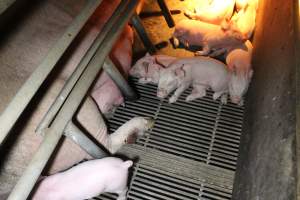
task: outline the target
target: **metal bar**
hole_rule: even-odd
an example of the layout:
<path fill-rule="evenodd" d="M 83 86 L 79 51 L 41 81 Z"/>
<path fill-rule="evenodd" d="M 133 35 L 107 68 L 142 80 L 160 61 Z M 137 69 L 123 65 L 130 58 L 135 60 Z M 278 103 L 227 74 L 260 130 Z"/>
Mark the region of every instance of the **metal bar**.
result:
<path fill-rule="evenodd" d="M 37 180 L 60 139 L 63 131 L 67 125 L 67 124 L 72 118 L 78 107 L 93 81 L 96 77 L 103 64 L 105 59 L 107 55 L 111 49 L 114 41 L 118 38 L 125 25 L 135 10 L 138 0 L 131 0 L 128 5 L 127 9 L 121 14 L 119 20 L 115 23 L 110 32 L 105 38 L 103 42 L 97 50 L 95 54 L 89 64 L 89 65 L 76 84 L 57 115 L 53 122 L 51 126 L 47 131 L 48 133 L 46 134 L 42 143 L 20 179 L 12 191 L 8 199 L 9 200 L 22 200 L 27 198 L 34 185 Z"/>
<path fill-rule="evenodd" d="M 118 87 L 124 96 L 127 100 L 136 100 L 138 97 L 134 90 L 129 86 L 128 82 L 127 82 L 111 60 L 111 59 L 107 57 L 105 60 L 103 67 L 103 68 L 105 71 L 115 83 Z"/>
<path fill-rule="evenodd" d="M 44 81 L 48 75 L 52 70 L 67 48 L 79 32 L 85 23 L 98 6 L 103 0 L 89 0 L 86 6 L 83 10 L 80 15 L 75 18 L 73 23 L 69 26 L 61 38 L 57 42 L 49 52 L 43 61 L 32 74 L 27 80 L 3 112 L 0 117 L 0 147 L 1 147 L 5 139 L 14 125 L 17 120 L 39 88 Z"/>
<path fill-rule="evenodd" d="M 123 0 L 119 5 L 109 20 L 102 29 L 98 36 L 96 38 L 94 42 L 86 53 L 83 57 L 79 64 L 74 71 L 58 96 L 55 101 L 47 112 L 38 126 L 36 130 L 37 133 L 43 135 L 43 130 L 47 129 L 49 126 L 51 122 L 65 101 L 70 92 L 81 75 L 86 68 L 92 57 L 95 53 L 97 49 L 100 45 L 103 42 L 104 38 L 111 28 L 116 22 L 119 16 L 119 13 L 123 11 L 128 3 L 128 1 L 124 0 Z"/>
<path fill-rule="evenodd" d="M 157 0 L 158 3 L 161 9 L 167 23 L 170 28 L 174 27 L 175 25 L 175 23 L 169 10 L 165 2 L 165 0 Z"/>
<path fill-rule="evenodd" d="M 143 43 L 145 47 L 149 53 L 154 54 L 156 52 L 156 48 L 155 47 L 152 43 L 147 33 L 144 28 L 141 20 L 137 14 L 134 14 L 131 19 L 131 22 L 136 31 Z"/>
<path fill-rule="evenodd" d="M 64 135 L 80 146 L 83 149 L 90 155 L 93 157 L 98 159 L 106 157 L 110 155 L 109 153 L 110 152 L 106 150 L 106 151 L 89 138 L 71 121 L 70 121 L 67 126 L 64 132 Z"/>

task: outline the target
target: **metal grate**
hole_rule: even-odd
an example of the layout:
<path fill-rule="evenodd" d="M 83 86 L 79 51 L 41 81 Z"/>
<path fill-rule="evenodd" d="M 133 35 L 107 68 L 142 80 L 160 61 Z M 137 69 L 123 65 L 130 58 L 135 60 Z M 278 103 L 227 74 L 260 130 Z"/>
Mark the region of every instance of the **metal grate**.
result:
<path fill-rule="evenodd" d="M 205 183 L 205 181 L 197 180 L 165 171 L 148 165 L 140 164 L 136 164 L 134 168 L 134 172 L 131 181 L 130 185 L 130 189 L 127 195 L 127 200 L 200 200 L 227 200 L 231 199 L 231 189 L 227 189 L 223 187 L 212 184 Z M 93 199 L 100 200 L 115 200 L 118 196 L 114 194 L 109 194 L 107 193 Z"/>
<path fill-rule="evenodd" d="M 136 145 L 129 145 L 121 151 L 127 155 L 137 155 L 142 159 L 136 164 L 128 195 L 128 199 L 167 199 L 181 200 L 186 199 L 230 199 L 231 196 L 234 174 L 236 168 L 243 117 L 243 108 L 230 103 L 223 105 L 218 101 L 212 100 L 212 91 L 207 91 L 207 96 L 192 102 L 185 102 L 184 99 L 192 91 L 189 88 L 179 99 L 175 104 L 170 104 L 165 100 L 161 100 L 156 97 L 157 86 L 153 85 L 142 85 L 137 83 L 134 78 L 133 83 L 140 95 L 140 99 L 134 102 L 126 102 L 126 107 L 119 107 L 116 111 L 113 118 L 109 120 L 109 126 L 110 132 L 114 131 L 125 122 L 135 116 L 149 116 L 155 118 L 155 124 L 145 137 L 139 138 Z M 115 199 L 113 194 L 108 196 L 106 194 L 100 199 Z M 181 164 L 177 160 L 182 160 Z"/>
<path fill-rule="evenodd" d="M 166 100 L 162 101 L 156 98 L 156 85 L 140 85 L 135 82 L 136 87 L 141 97 L 137 102 L 127 102 L 125 107 L 118 108 L 113 118 L 109 121 L 110 131 L 112 132 L 126 121 L 135 116 L 149 116 L 155 118 L 155 124 L 153 129 L 149 131 L 150 135 L 139 139 L 136 143 L 144 146 L 153 148 L 165 152 L 199 161 L 204 162 L 210 165 L 218 166 L 235 171 L 241 133 L 243 116 L 243 108 L 230 103 L 227 105 L 223 105 L 218 101 L 212 100 L 212 91 L 207 91 L 208 95 L 205 97 L 192 102 L 185 102 L 184 99 L 191 91 L 189 88 L 179 99 L 175 104 L 169 104 Z"/>

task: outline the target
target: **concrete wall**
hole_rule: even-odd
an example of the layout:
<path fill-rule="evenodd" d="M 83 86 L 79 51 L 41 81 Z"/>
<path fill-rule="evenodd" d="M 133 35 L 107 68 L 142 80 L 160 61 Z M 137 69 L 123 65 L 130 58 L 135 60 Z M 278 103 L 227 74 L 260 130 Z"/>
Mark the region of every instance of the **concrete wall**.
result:
<path fill-rule="evenodd" d="M 252 83 L 248 93 L 246 109 L 246 118 L 244 128 L 244 134 L 242 139 L 238 170 L 237 169 L 233 199 L 242 200 L 289 200 L 296 199 L 296 186 L 295 127 L 296 88 L 295 79 L 295 50 L 293 15 L 296 1 L 276 0 L 260 0 L 259 12 L 257 20 L 257 26 L 254 38 L 254 55 L 253 59 L 254 75 Z"/>

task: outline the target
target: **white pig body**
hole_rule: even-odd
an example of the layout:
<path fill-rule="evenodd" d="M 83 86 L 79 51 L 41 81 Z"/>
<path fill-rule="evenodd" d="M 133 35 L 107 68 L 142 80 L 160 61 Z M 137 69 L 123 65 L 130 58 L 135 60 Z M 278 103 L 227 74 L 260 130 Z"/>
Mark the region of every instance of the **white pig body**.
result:
<path fill-rule="evenodd" d="M 131 69 L 129 73 L 131 76 L 139 78 L 139 82 L 142 83 L 152 83 L 157 84 L 159 80 L 161 68 L 163 70 L 164 66 L 167 66 L 177 58 L 172 56 L 162 55 L 155 55 L 151 56 L 148 52 L 145 56 L 138 60 L 135 64 Z"/>
<path fill-rule="evenodd" d="M 256 14 L 258 6 L 258 0 L 249 0 L 245 7 L 242 9 L 237 13 L 235 13 L 231 20 L 227 23 L 229 24 L 222 24 L 223 29 L 229 29 L 233 30 L 238 31 L 244 36 L 242 37 L 249 39 L 252 35 L 255 28 L 256 20 Z"/>
<path fill-rule="evenodd" d="M 233 32 L 229 30 L 225 31 L 220 26 L 199 21 L 195 20 L 181 20 L 176 26 L 173 35 L 175 47 L 179 45 L 179 41 L 187 46 L 192 45 L 202 46 L 203 50 L 196 53 L 198 55 L 208 55 L 212 49 L 221 53 L 220 54 L 224 52 L 226 48 L 240 44 L 241 44 L 245 41 L 239 32 Z"/>
<path fill-rule="evenodd" d="M 243 105 L 243 96 L 246 92 L 247 90 L 253 74 L 252 65 L 251 67 L 251 62 L 253 47 L 250 41 L 248 40 L 242 45 L 236 47 L 231 50 L 227 53 L 226 60 L 227 65 L 230 72 L 229 91 L 230 97 L 232 102 L 241 105 Z"/>
<path fill-rule="evenodd" d="M 201 21 L 219 25 L 225 19 L 230 19 L 233 13 L 235 2 L 235 0 L 213 0 L 209 5 L 199 9 L 195 9 L 195 13 L 189 11 L 185 11 L 185 13 L 189 18 L 199 20 Z"/>
<path fill-rule="evenodd" d="M 175 60 L 168 68 L 163 70 L 159 80 L 157 96 L 161 98 L 167 97 L 172 91 L 176 89 L 173 95 L 170 97 L 169 102 L 172 103 L 176 102 L 182 92 L 190 86 L 193 85 L 193 90 L 191 95 L 187 96 L 186 101 L 191 101 L 197 98 L 202 97 L 206 95 L 206 89 L 211 88 L 214 92 L 213 98 L 214 100 L 218 98 L 222 95 L 222 102 L 226 103 L 225 95 L 227 94 L 228 90 L 229 73 L 228 73 L 225 65 L 221 62 L 212 58 L 205 57 L 201 57 L 185 58 Z"/>
<path fill-rule="evenodd" d="M 55 174 L 51 176 L 45 178 L 38 184 L 37 189 L 33 196 L 32 200 L 62 200 L 66 199 L 71 200 L 81 200 L 91 198 L 99 195 L 105 192 L 116 193 L 119 195 L 118 200 L 126 200 L 127 185 L 128 173 L 128 168 L 132 166 L 133 162 L 129 160 L 125 162 L 118 158 L 111 157 L 107 157 L 102 159 L 92 160 L 79 164 L 70 169 L 60 173 Z"/>

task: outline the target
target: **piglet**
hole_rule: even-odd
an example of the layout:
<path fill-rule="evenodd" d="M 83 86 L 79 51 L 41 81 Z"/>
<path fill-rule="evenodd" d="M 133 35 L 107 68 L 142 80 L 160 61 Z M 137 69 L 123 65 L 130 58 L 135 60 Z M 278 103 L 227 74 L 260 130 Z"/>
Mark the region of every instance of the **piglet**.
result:
<path fill-rule="evenodd" d="M 195 13 L 194 13 L 190 11 L 185 11 L 185 15 L 192 19 L 194 19 L 218 25 L 225 19 L 230 19 L 233 13 L 235 2 L 235 0 L 213 0 L 210 5 L 203 7 L 205 8 L 195 9 Z"/>
<path fill-rule="evenodd" d="M 129 72 L 131 76 L 139 78 L 139 82 L 144 84 L 147 83 L 151 83 L 158 84 L 161 69 L 165 68 L 165 66 L 167 66 L 172 62 L 178 58 L 170 56 L 164 55 L 155 55 L 151 56 L 148 52 L 147 54 L 136 62 Z"/>
<path fill-rule="evenodd" d="M 222 103 L 226 104 L 227 98 L 229 75 L 225 65 L 221 62 L 215 59 L 201 56 L 201 57 L 184 58 L 174 61 L 168 68 L 161 71 L 158 87 L 157 96 L 160 98 L 165 98 L 174 90 L 175 90 L 174 94 L 169 98 L 169 103 L 175 103 L 179 97 L 188 87 L 192 85 L 193 89 L 191 94 L 186 97 L 186 101 L 191 101 L 198 98 L 202 97 L 206 95 L 206 89 L 210 88 L 214 91 L 213 98 L 215 100 L 221 96 Z"/>
<path fill-rule="evenodd" d="M 244 43 L 244 44 L 237 46 L 229 51 L 226 56 L 226 62 L 230 72 L 229 91 L 230 97 L 232 102 L 241 106 L 243 105 L 243 96 L 247 91 L 250 82 L 253 74 L 253 71 L 251 65 L 252 51 L 253 47 L 250 41 L 249 40 Z"/>
<path fill-rule="evenodd" d="M 113 157 L 109 157 L 101 159 L 92 160 L 79 164 L 66 171 L 49 176 L 45 178 L 39 183 L 35 192 L 32 199 L 35 200 L 62 200 L 66 199 L 71 200 L 81 200 L 91 198 L 99 195 L 106 192 L 112 193 L 116 193 L 119 195 L 117 200 L 125 200 L 127 191 L 128 168 L 130 168 L 133 164 L 132 160 L 122 161 L 121 159 Z"/>
<path fill-rule="evenodd" d="M 187 48 L 190 45 L 202 46 L 204 50 L 196 52 L 196 55 L 208 55 L 212 49 L 215 51 L 214 56 L 220 55 L 226 51 L 226 48 L 237 45 L 241 44 L 246 40 L 242 36 L 239 31 L 232 31 L 231 29 L 223 30 L 220 26 L 199 21 L 195 20 L 182 20 L 176 25 L 175 30 L 173 34 L 173 39 L 175 47 L 179 46 L 179 42 L 182 42 Z"/>
<path fill-rule="evenodd" d="M 224 21 L 221 25 L 224 30 L 231 30 L 239 32 L 242 34 L 242 37 L 249 39 L 252 35 L 255 28 L 256 14 L 258 6 L 258 0 L 249 0 L 245 7 L 238 12 L 234 14 L 234 15 L 231 20 L 227 20 L 227 22 Z"/>

